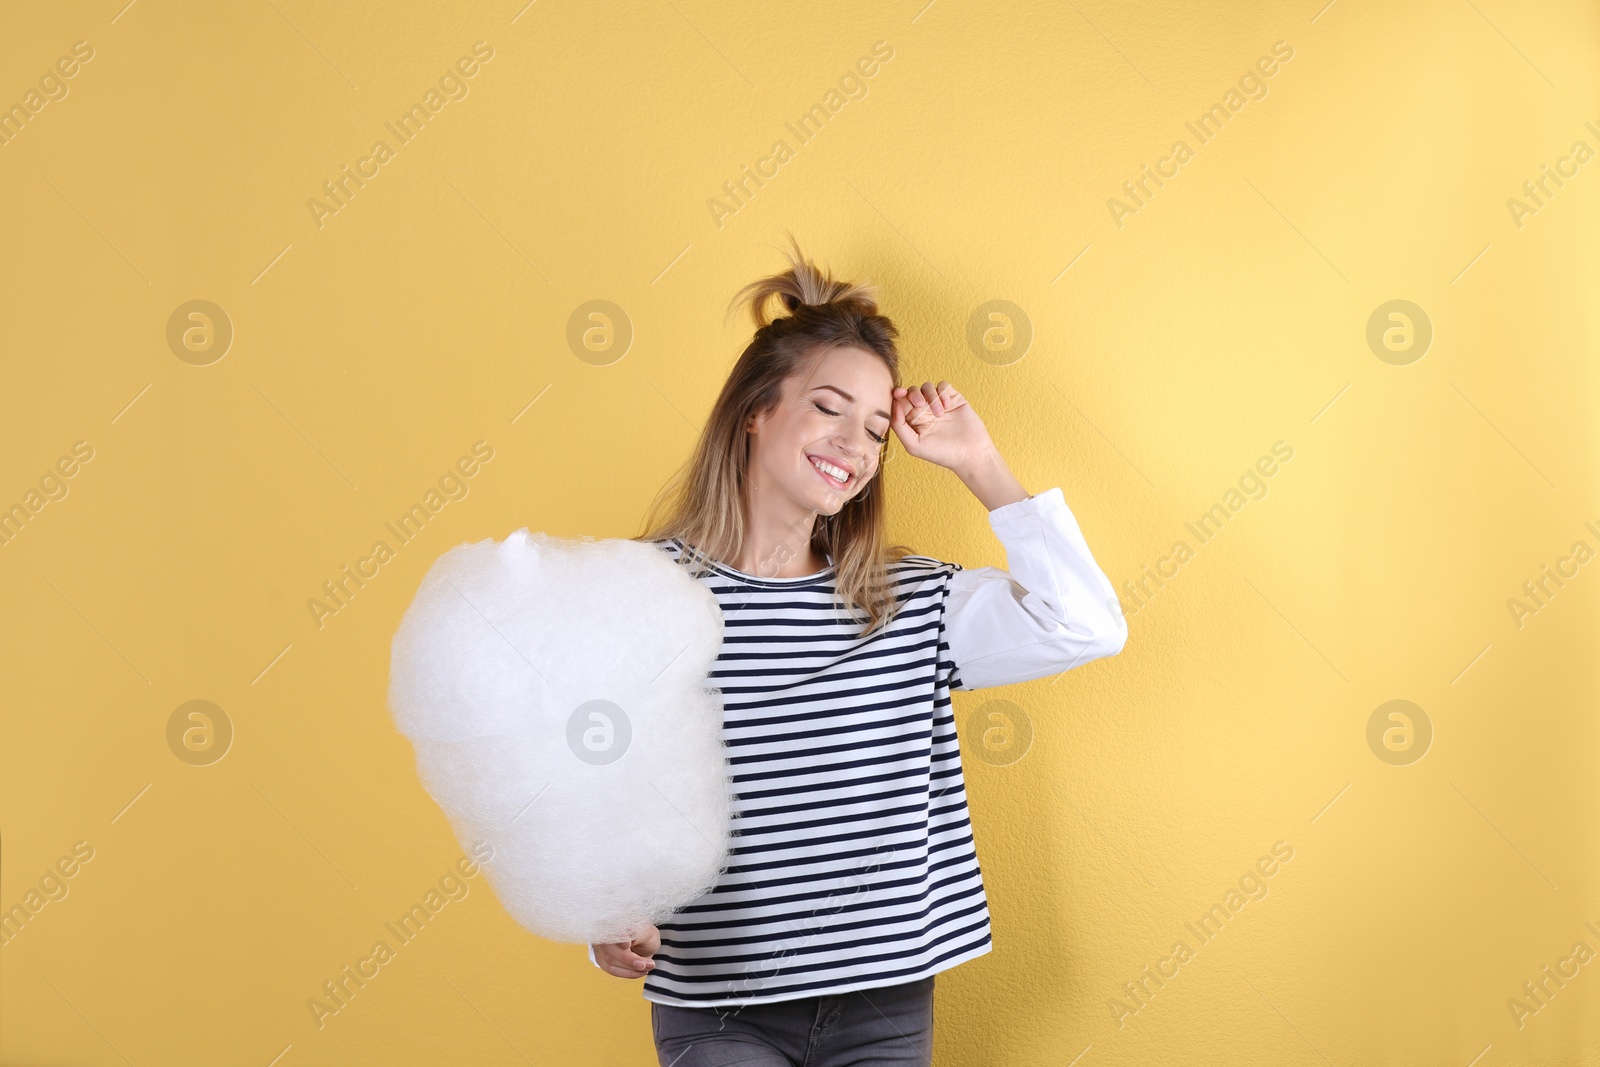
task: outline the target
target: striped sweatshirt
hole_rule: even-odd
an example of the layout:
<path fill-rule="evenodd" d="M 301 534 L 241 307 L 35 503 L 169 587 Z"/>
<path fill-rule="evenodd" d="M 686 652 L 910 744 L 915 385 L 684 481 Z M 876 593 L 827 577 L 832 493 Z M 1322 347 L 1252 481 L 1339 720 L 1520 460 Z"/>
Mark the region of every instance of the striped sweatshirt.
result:
<path fill-rule="evenodd" d="M 1008 568 L 975 568 L 916 554 L 888 564 L 898 603 L 893 619 L 862 639 L 859 622 L 834 604 L 834 565 L 809 576 L 767 579 L 714 563 L 697 579 L 710 588 L 724 613 L 724 643 L 707 682 L 722 693 L 726 753 L 735 794 L 730 855 L 716 886 L 659 924 L 661 946 L 642 985 L 645 1000 L 677 1006 L 708 1007 L 773 1002 L 916 981 L 991 951 L 990 920 L 967 804 L 951 693 L 1040 679 L 1122 650 L 1127 632 L 1112 585 L 1096 564 L 1059 487 L 989 511 L 990 524 L 1006 551 Z M 686 554 L 676 538 L 653 542 L 677 560 Z"/>

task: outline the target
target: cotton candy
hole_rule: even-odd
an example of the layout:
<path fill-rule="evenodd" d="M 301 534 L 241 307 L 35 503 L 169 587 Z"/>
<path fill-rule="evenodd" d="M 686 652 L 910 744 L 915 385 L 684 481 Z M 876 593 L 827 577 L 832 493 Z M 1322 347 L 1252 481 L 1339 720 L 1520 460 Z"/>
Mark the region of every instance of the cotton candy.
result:
<path fill-rule="evenodd" d="M 642 924 L 659 922 L 715 885 L 729 855 L 733 794 L 722 735 L 722 696 L 707 681 L 722 640 L 723 617 L 712 593 L 652 544 L 620 539 L 562 540 L 523 528 L 502 541 L 463 543 L 445 552 L 428 570 L 393 639 L 388 700 L 397 727 L 413 744 L 421 783 L 445 814 L 460 844 L 470 851 L 481 840 L 494 850 L 483 870 L 511 917 L 537 935 L 559 942 L 593 943 L 627 941 Z"/>

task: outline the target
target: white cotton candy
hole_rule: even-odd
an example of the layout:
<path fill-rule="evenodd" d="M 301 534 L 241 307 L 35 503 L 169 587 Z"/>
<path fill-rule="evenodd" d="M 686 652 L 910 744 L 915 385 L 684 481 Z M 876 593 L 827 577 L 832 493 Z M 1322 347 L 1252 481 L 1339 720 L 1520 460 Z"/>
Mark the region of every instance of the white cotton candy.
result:
<path fill-rule="evenodd" d="M 483 870 L 507 911 L 528 930 L 553 941 L 585 943 L 624 941 L 643 923 L 657 923 L 713 887 L 725 864 L 730 841 L 733 794 L 722 737 L 722 700 L 707 678 L 721 646 L 723 618 L 714 596 L 653 544 L 620 539 L 563 540 L 522 529 L 503 542 L 464 543 L 444 553 L 427 572 L 393 639 L 389 703 L 396 725 L 414 744 L 421 783 L 443 810 L 464 849 L 485 841 L 494 851 Z"/>

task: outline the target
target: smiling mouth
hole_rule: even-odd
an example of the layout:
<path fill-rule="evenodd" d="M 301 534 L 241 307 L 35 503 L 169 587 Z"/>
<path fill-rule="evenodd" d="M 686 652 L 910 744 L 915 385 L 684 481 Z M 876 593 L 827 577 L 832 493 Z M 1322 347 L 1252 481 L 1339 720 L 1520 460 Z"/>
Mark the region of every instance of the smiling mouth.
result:
<path fill-rule="evenodd" d="M 821 478 L 822 478 L 833 488 L 837 490 L 842 490 L 849 484 L 853 482 L 855 476 L 853 474 L 849 476 L 842 482 L 819 467 L 815 461 L 808 458 L 808 461 Z"/>

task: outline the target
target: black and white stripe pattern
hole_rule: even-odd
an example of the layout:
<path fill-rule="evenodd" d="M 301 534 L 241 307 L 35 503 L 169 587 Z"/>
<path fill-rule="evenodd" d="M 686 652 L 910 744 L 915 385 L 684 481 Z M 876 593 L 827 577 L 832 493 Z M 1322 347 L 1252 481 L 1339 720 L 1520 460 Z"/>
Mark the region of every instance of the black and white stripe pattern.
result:
<path fill-rule="evenodd" d="M 991 951 L 989 915 L 968 813 L 950 690 L 961 685 L 945 639 L 944 611 L 952 576 L 964 568 L 925 556 L 909 556 L 888 566 L 899 606 L 891 622 L 861 639 L 861 623 L 835 603 L 833 567 L 812 576 L 772 579 L 744 574 L 714 562 L 699 579 L 717 596 L 725 621 L 723 648 L 707 681 L 723 693 L 725 742 L 736 795 L 730 864 L 716 887 L 660 924 L 662 944 L 643 986 L 647 1001 L 699 1007 L 768 1002 L 914 981 Z M 678 560 L 685 552 L 680 540 L 654 542 Z"/>

